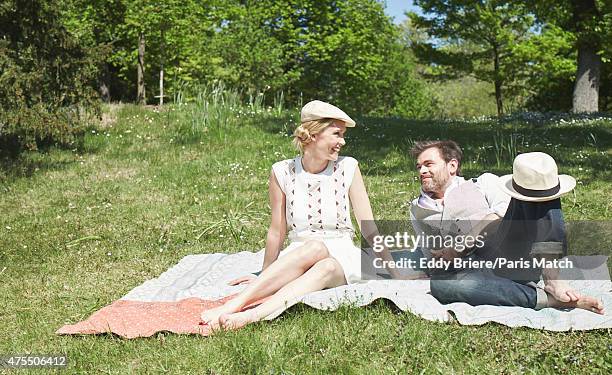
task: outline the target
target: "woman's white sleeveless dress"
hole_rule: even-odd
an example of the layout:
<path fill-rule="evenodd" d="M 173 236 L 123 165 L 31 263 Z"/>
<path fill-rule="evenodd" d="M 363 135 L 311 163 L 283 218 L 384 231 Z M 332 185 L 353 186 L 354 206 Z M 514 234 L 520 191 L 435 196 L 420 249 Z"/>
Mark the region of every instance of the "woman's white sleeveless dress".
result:
<path fill-rule="evenodd" d="M 303 170 L 301 155 L 293 159 L 284 160 L 276 163 L 272 166 L 275 177 L 286 197 L 286 218 L 289 235 L 290 245 L 281 252 L 280 256 L 285 256 L 309 240 L 316 239 L 324 242 L 331 256 L 337 260 L 343 269 L 347 283 L 361 282 L 361 250 L 353 244 L 354 232 L 350 215 L 349 191 L 358 162 L 352 157 L 340 157 L 335 161 L 330 161 L 326 169 L 322 173 L 312 174 Z"/>

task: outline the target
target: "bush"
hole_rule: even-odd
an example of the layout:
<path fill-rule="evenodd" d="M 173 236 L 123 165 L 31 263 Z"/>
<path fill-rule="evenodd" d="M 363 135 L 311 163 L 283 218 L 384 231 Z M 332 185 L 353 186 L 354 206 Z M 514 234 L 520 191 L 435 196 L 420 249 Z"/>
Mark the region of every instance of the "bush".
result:
<path fill-rule="evenodd" d="M 0 148 L 6 156 L 15 156 L 23 150 L 36 150 L 40 147 L 49 145 L 64 146 L 72 146 L 79 142 L 84 132 L 87 122 L 91 115 L 76 107 L 64 107 L 48 108 L 38 102 L 34 106 L 8 111 L 0 110 Z"/>
<path fill-rule="evenodd" d="M 395 96 L 394 105 L 390 114 L 399 117 L 415 119 L 420 119 L 435 118 L 439 112 L 438 104 L 435 98 L 426 86 L 425 82 L 410 77 L 405 80 Z"/>
<path fill-rule="evenodd" d="M 17 1 L 9 1 L 9 5 L 0 8 L 0 91 L 0 153 L 14 155 L 25 149 L 35 149 L 45 144 L 73 145 L 83 131 L 87 119 L 93 114 L 99 114 L 99 105 L 94 87 L 97 74 L 97 62 L 104 56 L 96 55 L 81 47 L 63 27 L 59 21 L 56 1 L 28 1 L 27 6 Z"/>
<path fill-rule="evenodd" d="M 430 89 L 433 93 L 438 103 L 438 112 L 435 117 L 449 119 L 466 119 L 478 116 L 491 116 L 496 114 L 496 109 L 495 100 L 493 94 L 493 85 L 486 82 L 479 81 L 471 77 L 463 77 L 457 79 L 432 83 Z"/>

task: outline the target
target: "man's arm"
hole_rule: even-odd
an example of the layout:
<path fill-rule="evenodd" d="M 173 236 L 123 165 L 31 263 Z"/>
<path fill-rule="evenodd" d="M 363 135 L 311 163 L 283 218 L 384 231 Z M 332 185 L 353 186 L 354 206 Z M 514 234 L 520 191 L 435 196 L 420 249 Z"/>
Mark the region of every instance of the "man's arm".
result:
<path fill-rule="evenodd" d="M 497 230 L 500 223 L 507 210 L 511 198 L 498 187 L 499 176 L 489 173 L 484 173 L 476 180 L 475 184 L 485 197 L 489 209 L 489 213 L 475 224 L 466 235 L 475 238 L 481 235 L 486 238 L 488 234 Z M 463 251 L 459 252 L 454 249 L 446 250 L 447 257 L 453 258 L 457 256 L 468 256 L 472 251 Z"/>

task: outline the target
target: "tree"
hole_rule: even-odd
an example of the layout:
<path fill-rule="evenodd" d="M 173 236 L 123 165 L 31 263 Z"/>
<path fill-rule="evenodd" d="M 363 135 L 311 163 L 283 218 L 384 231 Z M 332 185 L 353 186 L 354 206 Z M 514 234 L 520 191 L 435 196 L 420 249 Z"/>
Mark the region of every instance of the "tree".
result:
<path fill-rule="evenodd" d="M 551 110 L 558 111 L 570 111 L 572 103 L 572 82 L 576 67 L 574 45 L 575 40 L 574 35 L 554 25 L 547 24 L 542 26 L 538 34 L 533 36 L 526 42 L 514 49 L 514 59 L 515 64 L 526 67 L 521 72 L 520 80 L 523 84 L 516 88 L 515 95 L 522 95 L 525 99 L 525 108 L 541 111 Z"/>
<path fill-rule="evenodd" d="M 575 79 L 572 97 L 572 111 L 577 113 L 584 112 L 597 112 L 599 108 L 599 93 L 601 78 L 602 63 L 609 62 L 610 56 L 610 48 L 612 37 L 612 2 L 603 0 L 565 0 L 557 1 L 553 7 L 546 1 L 525 2 L 537 16 L 541 23 L 554 25 L 574 35 L 574 48 L 576 52 L 576 64 Z"/>
<path fill-rule="evenodd" d="M 224 2 L 213 0 L 202 1 L 192 0 L 179 1 L 175 0 L 147 0 L 143 1 L 129 0 L 70 0 L 63 3 L 63 16 L 65 25 L 82 44 L 100 50 L 109 50 L 109 55 L 100 69 L 100 76 L 104 78 L 104 85 L 114 99 L 141 101 L 144 97 L 144 87 L 153 87 L 158 81 L 163 68 L 167 91 L 179 90 L 185 82 L 200 81 L 207 81 L 213 74 L 215 63 L 209 46 L 221 16 L 217 17 Z M 149 96 L 155 90 L 148 89 Z"/>
<path fill-rule="evenodd" d="M 317 2 L 304 13 L 304 24 L 307 32 L 302 50 L 304 65 L 304 76 L 301 82 L 301 88 L 307 98 L 321 97 L 340 104 L 349 110 L 366 113 L 377 110 L 381 111 L 392 102 L 394 93 L 400 88 L 390 86 L 397 81 L 397 65 L 401 57 L 397 48 L 398 31 L 385 14 L 381 3 L 371 0 Z"/>
<path fill-rule="evenodd" d="M 443 72 L 445 77 L 463 74 L 473 75 L 477 79 L 493 83 L 495 90 L 495 98 L 498 115 L 502 115 L 504 111 L 505 90 L 514 84 L 514 78 L 521 67 L 516 65 L 512 59 L 515 48 L 529 39 L 535 21 L 528 13 L 523 5 L 515 2 L 500 0 L 467 1 L 461 0 L 415 0 L 415 4 L 422 8 L 425 15 L 421 16 L 413 12 L 408 15 L 417 28 L 423 28 L 435 39 L 431 42 L 415 45 L 414 49 L 418 57 L 435 65 L 447 68 Z"/>
<path fill-rule="evenodd" d="M 97 100 L 94 89 L 97 59 L 92 51 L 82 47 L 62 25 L 57 9 L 57 2 L 52 0 L 4 1 L 0 9 L 0 152 L 15 154 L 24 149 L 35 149 L 44 144 L 54 143 L 67 145 L 74 143 L 84 126 L 82 115 L 88 109 L 97 110 Z"/>
<path fill-rule="evenodd" d="M 125 3 L 121 0 L 71 0 L 60 2 L 61 8 L 62 23 L 71 34 L 85 47 L 93 49 L 101 53 L 105 58 L 100 60 L 98 79 L 98 88 L 101 98 L 108 103 L 112 96 L 118 97 L 122 87 L 122 82 L 117 78 L 118 68 L 113 62 L 113 58 L 116 51 L 124 47 L 122 43 L 124 42 L 119 33 L 119 26 L 125 22 Z"/>
<path fill-rule="evenodd" d="M 230 86 L 249 92 L 269 90 L 275 92 L 284 91 L 286 98 L 295 103 L 316 98 L 333 102 L 349 111 L 365 113 L 389 113 L 404 82 L 409 80 L 413 90 L 417 87 L 411 74 L 413 66 L 404 56 L 406 52 L 399 44 L 397 29 L 385 14 L 381 3 L 374 0 L 261 0 L 235 3 L 235 7 L 226 9 L 227 16 L 213 39 L 213 49 L 219 58 L 220 71 Z M 403 99 L 404 108 L 410 103 Z"/>
<path fill-rule="evenodd" d="M 351 111 L 389 113 L 395 102 L 402 102 L 403 109 L 410 112 L 413 104 L 405 96 L 418 87 L 409 53 L 398 41 L 397 29 L 385 14 L 382 3 L 375 0 L 260 0 L 256 1 L 234 0 L 166 0 L 69 0 L 66 12 L 66 22 L 70 29 L 84 44 L 93 48 L 107 47 L 112 52 L 106 64 L 114 78 L 112 96 L 119 99 L 142 100 L 144 91 L 151 96 L 151 88 L 162 75 L 164 91 L 171 94 L 189 88 L 196 90 L 201 86 L 221 83 L 226 87 L 250 95 L 267 91 L 284 94 L 284 98 L 294 105 L 314 97 L 331 101 Z M 144 45 L 146 40 L 146 55 L 137 48 Z M 106 28 L 102 27 L 106 19 L 110 23 Z"/>

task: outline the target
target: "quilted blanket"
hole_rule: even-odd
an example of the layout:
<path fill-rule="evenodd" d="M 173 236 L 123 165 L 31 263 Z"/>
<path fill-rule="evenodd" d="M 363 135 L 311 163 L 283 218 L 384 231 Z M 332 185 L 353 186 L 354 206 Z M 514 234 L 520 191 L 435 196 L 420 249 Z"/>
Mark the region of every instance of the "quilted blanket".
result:
<path fill-rule="evenodd" d="M 59 328 L 57 334 L 91 334 L 111 332 L 126 338 L 145 337 L 161 331 L 207 335 L 211 332 L 198 318 L 204 309 L 218 306 L 246 286 L 228 286 L 227 281 L 258 271 L 263 259 L 263 251 L 254 253 L 245 251 L 234 254 L 203 254 L 187 256 L 157 278 L 147 281 L 133 289 L 122 298 L 96 312 L 86 320 Z M 454 319 L 464 325 L 479 325 L 489 322 L 495 322 L 512 327 L 527 327 L 554 331 L 585 330 L 612 328 L 612 286 L 605 260 L 600 267 L 583 272 L 583 280 L 569 280 L 570 285 L 580 292 L 603 300 L 606 315 L 600 315 L 580 309 L 563 310 L 547 308 L 538 311 L 520 307 L 484 306 L 472 306 L 465 303 L 440 304 L 429 292 L 429 280 L 373 280 L 365 283 L 348 285 L 312 293 L 288 303 L 285 309 L 276 312 L 265 319 L 273 319 L 295 303 L 303 303 L 316 309 L 334 310 L 344 303 L 357 307 L 367 305 L 378 299 L 387 299 L 399 308 L 429 320 L 445 322 Z"/>

